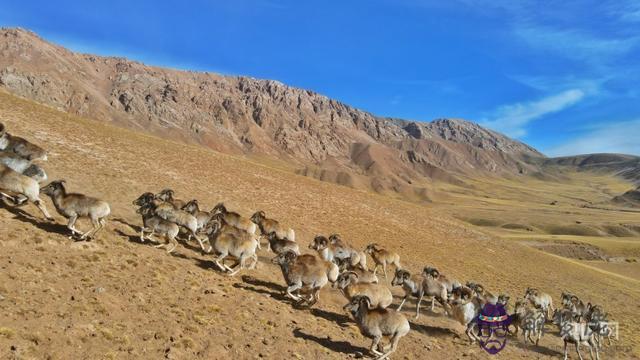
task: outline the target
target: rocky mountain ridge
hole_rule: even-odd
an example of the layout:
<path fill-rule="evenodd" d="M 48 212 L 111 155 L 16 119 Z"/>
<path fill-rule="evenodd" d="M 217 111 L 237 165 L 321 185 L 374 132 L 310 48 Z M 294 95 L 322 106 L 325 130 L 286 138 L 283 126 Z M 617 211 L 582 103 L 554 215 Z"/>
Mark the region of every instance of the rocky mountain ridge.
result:
<path fill-rule="evenodd" d="M 522 143 L 468 121 L 456 119 L 439 119 L 428 123 L 378 117 L 312 91 L 290 87 L 276 81 L 160 68 L 121 58 L 76 53 L 48 42 L 31 32 L 20 29 L 1 29 L 0 34 L 0 86 L 10 92 L 68 112 L 182 141 L 198 143 L 221 152 L 271 157 L 291 164 L 301 174 L 354 187 L 428 198 L 425 186 L 432 178 L 454 181 L 460 176 L 481 174 L 516 175 L 539 171 L 539 167 L 526 159 L 544 157 L 541 153 Z"/>

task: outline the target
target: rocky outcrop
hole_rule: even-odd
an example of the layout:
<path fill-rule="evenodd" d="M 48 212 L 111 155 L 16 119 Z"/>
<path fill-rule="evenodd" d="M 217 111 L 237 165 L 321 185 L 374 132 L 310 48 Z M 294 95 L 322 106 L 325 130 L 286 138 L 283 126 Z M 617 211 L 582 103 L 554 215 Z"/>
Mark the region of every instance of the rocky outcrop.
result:
<path fill-rule="evenodd" d="M 13 93 L 75 114 L 120 125 L 187 142 L 195 142 L 219 151 L 272 157 L 294 164 L 302 174 L 355 187 L 371 188 L 377 191 L 426 196 L 425 184 L 435 177 L 453 182 L 457 176 L 480 173 L 516 175 L 538 170 L 525 159 L 543 157 L 535 149 L 465 120 L 441 119 L 429 123 L 413 122 L 379 117 L 308 90 L 290 87 L 276 81 L 158 68 L 121 58 L 78 54 L 47 42 L 31 32 L 19 29 L 1 29 L 0 34 L 0 86 Z"/>

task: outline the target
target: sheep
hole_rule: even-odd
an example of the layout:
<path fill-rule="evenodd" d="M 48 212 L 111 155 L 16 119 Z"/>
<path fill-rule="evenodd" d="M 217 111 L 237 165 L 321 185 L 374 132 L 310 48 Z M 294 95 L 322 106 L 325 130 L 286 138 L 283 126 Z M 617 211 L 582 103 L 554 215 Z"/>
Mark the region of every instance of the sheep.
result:
<path fill-rule="evenodd" d="M 378 283 L 379 281 L 378 277 L 372 271 L 363 269 L 359 266 L 355 266 L 351 265 L 351 258 L 347 259 L 338 259 L 334 262 L 336 262 L 341 272 L 351 271 L 357 274 L 356 283 Z"/>
<path fill-rule="evenodd" d="M 396 351 L 398 343 L 401 338 L 409 333 L 410 329 L 410 325 L 406 317 L 397 312 L 378 308 L 371 309 L 371 300 L 366 296 L 355 296 L 349 303 L 344 306 L 344 309 L 350 312 L 357 324 L 361 332 L 364 336 L 372 339 L 370 350 L 372 354 L 377 355 L 377 360 L 387 359 L 389 355 Z M 379 346 L 380 341 L 383 336 L 390 338 L 388 347 Z"/>
<path fill-rule="evenodd" d="M 337 280 L 333 285 L 334 288 L 340 289 L 343 295 L 349 300 L 358 295 L 366 295 L 370 300 L 370 305 L 374 307 L 385 308 L 389 306 L 393 301 L 393 297 L 391 292 L 388 287 L 379 284 L 363 283 L 357 283 L 358 274 L 352 271 L 342 272 L 338 277 Z"/>
<path fill-rule="evenodd" d="M 380 247 L 379 245 L 374 243 L 375 244 L 370 244 L 365 248 L 364 253 L 369 254 L 373 259 L 375 263 L 374 274 L 377 272 L 378 267 L 382 266 L 385 279 L 387 279 L 387 273 L 386 271 L 387 265 L 393 264 L 397 270 L 402 268 L 400 264 L 400 257 L 397 253 L 389 251 Z"/>
<path fill-rule="evenodd" d="M 426 266 L 423 270 L 423 277 L 431 277 L 441 283 L 446 287 L 448 294 L 451 294 L 453 289 L 457 288 L 461 286 L 460 282 L 454 279 L 450 279 L 450 278 L 440 273 L 437 269 L 432 267 Z"/>
<path fill-rule="evenodd" d="M 496 304 L 498 300 L 498 298 L 486 289 L 482 285 L 472 282 L 466 282 L 466 286 L 476 293 L 483 306 L 487 303 Z"/>
<path fill-rule="evenodd" d="M 479 338 L 474 330 L 477 330 L 477 326 L 476 319 L 480 313 L 483 305 L 482 305 L 480 300 L 473 290 L 465 286 L 462 286 L 452 291 L 452 296 L 448 301 L 450 309 L 449 313 L 451 317 L 465 327 L 465 333 L 469 339 L 471 344 L 473 344 L 480 339 Z"/>
<path fill-rule="evenodd" d="M 535 288 L 527 288 L 525 292 L 524 298 L 532 302 L 536 306 L 541 308 L 545 313 L 546 318 L 550 320 L 553 309 L 553 302 L 551 296 Z"/>
<path fill-rule="evenodd" d="M 514 316 L 517 328 L 521 328 L 523 330 L 524 342 L 526 346 L 528 340 L 535 344 L 537 346 L 541 337 L 543 336 L 544 332 L 545 314 L 543 309 L 532 306 L 527 306 L 527 302 L 520 300 L 516 303 Z M 535 342 L 532 336 L 536 337 Z M 532 305 L 534 303 L 528 302 Z"/>
<path fill-rule="evenodd" d="M 42 213 L 46 220 L 51 221 L 55 221 L 49 214 L 46 208 L 39 197 L 40 191 L 39 185 L 37 181 L 27 176 L 21 174 L 15 171 L 3 164 L 0 164 L 0 197 L 11 199 L 14 204 L 21 205 L 27 200 L 33 203 Z M 19 196 L 24 196 L 25 200 L 19 201 L 4 192 L 15 194 Z"/>
<path fill-rule="evenodd" d="M 254 269 L 258 261 L 256 250 L 258 242 L 254 235 L 246 232 L 242 232 L 238 231 L 233 233 L 229 231 L 223 231 L 224 225 L 222 219 L 214 219 L 208 223 L 205 231 L 209 234 L 209 241 L 218 256 L 214 259 L 215 264 L 223 271 L 229 271 L 229 275 L 233 276 L 246 266 L 246 261 L 249 259 L 253 260 L 249 268 Z M 224 264 L 224 259 L 228 256 L 234 256 L 237 260 L 237 264 L 233 269 Z"/>
<path fill-rule="evenodd" d="M 344 242 L 339 234 L 331 234 L 328 239 L 330 245 L 332 245 L 335 250 L 335 259 L 349 259 L 349 265 L 354 268 L 357 267 L 363 270 L 368 270 L 367 263 L 367 257 L 364 251 L 359 251 L 348 245 Z"/>
<path fill-rule="evenodd" d="M 419 319 L 421 301 L 425 295 L 432 297 L 431 306 L 431 311 L 434 311 L 434 301 L 436 300 L 441 303 L 447 314 L 448 312 L 448 306 L 446 302 L 447 298 L 447 291 L 444 285 L 430 277 L 426 278 L 420 275 L 412 276 L 407 270 L 397 269 L 394 277 L 391 283 L 394 286 L 401 286 L 405 293 L 402 301 L 397 310 L 397 311 L 401 311 L 402 307 L 409 296 L 413 296 L 417 298 L 416 313 L 415 319 Z"/>
<path fill-rule="evenodd" d="M 209 239 L 201 239 L 197 234 L 198 225 L 197 220 L 194 216 L 183 210 L 176 209 L 172 204 L 157 199 L 155 195 L 149 192 L 145 192 L 133 201 L 133 205 L 140 206 L 150 206 L 156 215 L 168 221 L 173 222 L 187 230 L 190 237 L 194 237 L 198 242 L 202 250 L 207 253 L 211 251 L 212 247 L 206 248 L 203 243 Z"/>
<path fill-rule="evenodd" d="M 321 235 L 316 236 L 309 246 L 309 248 L 317 251 L 318 253 L 324 260 L 336 263 L 348 259 L 351 266 L 359 266 L 363 269 L 367 270 L 366 261 L 366 255 L 351 248 L 346 245 L 337 234 L 333 234 L 328 238 Z"/>
<path fill-rule="evenodd" d="M 186 205 L 185 201 L 178 199 L 174 198 L 175 192 L 171 189 L 164 189 L 159 193 L 155 195 L 156 199 L 158 199 L 167 202 L 171 204 L 177 209 L 181 209 Z"/>
<path fill-rule="evenodd" d="M 177 243 L 175 239 L 179 231 L 178 225 L 174 223 L 157 216 L 150 205 L 149 205 L 138 208 L 137 213 L 141 214 L 143 221 L 143 226 L 140 231 L 140 238 L 141 242 L 145 242 L 145 232 L 151 233 L 147 238 L 151 240 L 150 236 L 153 234 L 164 236 L 166 240 L 166 244 L 162 244 L 156 245 L 156 248 L 166 247 L 169 243 L 173 246 L 167 249 L 167 253 L 171 253 L 175 250 Z"/>
<path fill-rule="evenodd" d="M 308 254 L 302 255 L 298 255 L 292 251 L 287 251 L 278 255 L 272 259 L 272 263 L 279 265 L 287 285 L 286 296 L 294 300 L 299 304 L 306 303 L 306 306 L 311 307 L 319 300 L 319 291 L 323 287 L 330 281 L 335 282 L 338 276 L 338 270 L 337 265 L 323 260 L 313 255 Z M 304 300 L 301 296 L 294 294 L 302 290 L 307 290 L 311 292 L 308 298 Z"/>
<path fill-rule="evenodd" d="M 186 203 L 181 209 L 193 215 L 197 219 L 198 227 L 198 232 L 202 231 L 207 224 L 213 216 L 211 213 L 204 211 L 200 210 L 198 201 L 195 199 Z"/>
<path fill-rule="evenodd" d="M 228 211 L 228 210 L 223 203 L 219 203 L 211 210 L 211 214 L 215 215 L 219 213 L 224 217 L 224 221 L 229 224 L 236 227 L 255 235 L 256 231 L 257 225 L 247 218 L 235 212 Z"/>
<path fill-rule="evenodd" d="M 594 333 L 588 325 L 587 323 L 579 322 L 574 320 L 571 311 L 566 309 L 560 310 L 556 309 L 553 313 L 553 322 L 559 327 L 560 335 L 564 343 L 564 359 L 568 359 L 568 353 L 567 344 L 570 343 L 574 344 L 579 357 L 582 360 L 582 356 L 580 352 L 580 345 L 582 344 L 588 346 L 591 359 L 593 359 L 593 350 L 595 347 L 596 360 L 599 360 L 598 346 L 595 341 Z"/>
<path fill-rule="evenodd" d="M 269 244 L 268 248 L 276 254 L 280 254 L 287 251 L 292 251 L 297 254 L 300 254 L 299 247 L 298 243 L 287 238 L 279 238 L 275 231 L 271 231 L 267 236 L 268 244 Z"/>
<path fill-rule="evenodd" d="M 602 346 L 602 337 L 606 337 L 609 345 L 612 345 L 611 337 L 614 335 L 613 330 L 609 325 L 609 323 L 607 319 L 607 315 L 604 311 L 601 306 L 588 303 L 587 306 L 587 311 L 585 315 L 585 318 L 591 330 L 594 331 L 595 341 L 599 348 L 603 347 Z"/>
<path fill-rule="evenodd" d="M 570 310 L 575 319 L 581 321 L 587 313 L 588 309 L 587 305 L 575 295 L 571 295 L 569 300 L 569 304 L 564 308 Z"/>
<path fill-rule="evenodd" d="M 271 232 L 275 232 L 278 238 L 285 238 L 291 241 L 295 241 L 295 233 L 293 229 L 287 228 L 282 225 L 277 221 L 273 219 L 267 218 L 264 211 L 258 211 L 251 216 L 251 221 L 257 225 L 261 232 L 262 236 L 268 236 Z"/>
<path fill-rule="evenodd" d="M 567 291 L 563 291 L 561 295 L 561 303 L 564 309 L 566 309 L 570 307 L 571 303 L 571 299 L 574 295 L 571 293 Z"/>
<path fill-rule="evenodd" d="M 99 199 L 76 193 L 67 193 L 64 180 L 56 180 L 41 189 L 42 193 L 48 196 L 52 199 L 54 205 L 59 214 L 68 219 L 68 223 L 67 227 L 71 232 L 71 238 L 81 233 L 75 228 L 75 224 L 78 218 L 88 217 L 91 221 L 94 228 L 80 235 L 80 240 L 85 240 L 90 239 L 105 226 L 107 217 L 111 211 L 108 203 Z"/>
<path fill-rule="evenodd" d="M 498 304 L 502 305 L 506 312 L 507 310 L 507 313 L 510 309 L 510 303 L 509 305 L 510 296 L 507 294 L 500 294 L 497 299 L 497 304 Z"/>
<path fill-rule="evenodd" d="M 6 130 L 4 124 L 0 123 L 0 151 L 3 151 L 15 154 L 29 161 L 41 160 L 46 161 L 48 156 L 47 151 L 23 138 L 10 135 Z"/>
<path fill-rule="evenodd" d="M 0 162 L 15 171 L 19 173 L 32 178 L 39 183 L 41 183 L 47 180 L 47 176 L 45 171 L 39 165 L 33 164 L 31 160 L 28 160 L 14 153 L 4 151 L 0 151 Z"/>

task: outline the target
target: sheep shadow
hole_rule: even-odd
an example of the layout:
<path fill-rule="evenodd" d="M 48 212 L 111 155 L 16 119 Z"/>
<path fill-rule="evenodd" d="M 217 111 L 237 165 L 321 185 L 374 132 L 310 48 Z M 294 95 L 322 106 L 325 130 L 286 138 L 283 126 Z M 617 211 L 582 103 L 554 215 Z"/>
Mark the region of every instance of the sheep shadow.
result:
<path fill-rule="evenodd" d="M 258 293 L 258 294 L 267 295 L 279 301 L 285 302 L 289 302 L 293 304 L 292 299 L 288 298 L 284 293 L 286 288 L 278 284 L 258 279 L 248 275 L 243 275 L 241 278 L 243 282 L 241 283 L 235 283 L 233 286 L 236 288 L 250 291 Z"/>
<path fill-rule="evenodd" d="M 283 286 L 276 283 L 271 282 L 262 280 L 249 275 L 245 275 L 243 276 L 242 277 L 242 281 L 248 284 L 256 286 L 265 287 L 278 292 L 283 293 L 286 289 L 287 288 Z"/>
<path fill-rule="evenodd" d="M 516 341 L 515 339 L 509 343 L 516 347 L 525 351 L 529 351 L 534 352 L 538 354 L 553 357 L 560 357 L 564 354 L 562 352 L 542 346 L 533 344 L 525 344 L 521 341 Z"/>
<path fill-rule="evenodd" d="M 449 336 L 461 337 L 458 333 L 452 329 L 432 326 L 410 322 L 411 329 L 419 333 L 432 337 L 451 337 Z"/>
<path fill-rule="evenodd" d="M 138 232 L 138 234 L 141 230 L 141 226 L 131 224 L 122 218 L 112 218 L 111 221 L 127 226 L 136 232 Z"/>
<path fill-rule="evenodd" d="M 353 321 L 346 315 L 323 310 L 318 308 L 314 308 L 310 310 L 311 314 L 317 317 L 322 318 L 328 321 L 337 323 L 341 327 L 345 328 L 350 326 L 349 325 Z"/>
<path fill-rule="evenodd" d="M 195 261 L 196 266 L 197 266 L 205 270 L 211 270 L 215 271 L 219 273 L 225 273 L 221 270 L 220 270 L 213 260 L 209 259 L 193 258 Z"/>
<path fill-rule="evenodd" d="M 303 332 L 300 328 L 293 329 L 293 337 L 303 339 L 308 341 L 312 341 L 334 352 L 344 354 L 358 354 L 356 353 L 366 354 L 368 353 L 368 349 L 361 347 L 352 345 L 352 344 L 346 341 L 335 341 L 329 338 L 321 338 L 314 335 Z"/>
<path fill-rule="evenodd" d="M 6 210 L 14 215 L 14 219 L 26 223 L 30 224 L 41 230 L 51 233 L 54 233 L 67 236 L 70 235 L 70 231 L 65 225 L 54 222 L 50 222 L 44 219 L 39 218 L 34 216 L 30 214 L 18 207 L 10 205 L 1 200 L 0 203 Z"/>
<path fill-rule="evenodd" d="M 151 242 L 141 242 L 139 234 L 131 235 L 128 234 L 119 229 L 115 229 L 114 231 L 117 235 L 125 238 L 130 242 L 131 242 L 143 245 L 149 245 L 153 243 Z"/>

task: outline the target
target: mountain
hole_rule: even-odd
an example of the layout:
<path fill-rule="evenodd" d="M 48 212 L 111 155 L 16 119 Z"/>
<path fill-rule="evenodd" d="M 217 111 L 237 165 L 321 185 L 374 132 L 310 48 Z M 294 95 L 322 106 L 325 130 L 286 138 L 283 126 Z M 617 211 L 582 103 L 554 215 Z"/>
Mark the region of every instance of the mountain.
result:
<path fill-rule="evenodd" d="M 640 208 L 640 187 L 630 190 L 621 195 L 616 196 L 612 199 L 612 203 L 622 206 L 629 207 Z"/>
<path fill-rule="evenodd" d="M 552 158 L 542 159 L 542 166 L 546 168 L 553 167 L 572 168 L 578 171 L 588 171 L 609 174 L 623 178 L 640 186 L 640 157 L 631 155 L 619 154 L 608 154 L 592 154 Z"/>
<path fill-rule="evenodd" d="M 454 119 L 441 119 L 428 123 L 378 117 L 311 91 L 290 87 L 276 81 L 201 72 L 181 71 L 150 66 L 122 58 L 79 54 L 47 42 L 32 32 L 20 29 L 1 29 L 0 34 L 0 86 L 12 93 L 78 115 L 104 121 L 185 142 L 194 142 L 222 152 L 272 158 L 284 161 L 295 168 L 301 174 L 354 187 L 428 198 L 425 186 L 432 178 L 456 182 L 458 176 L 476 174 L 518 175 L 539 170 L 525 160 L 544 156 L 533 148 L 467 121 Z"/>

